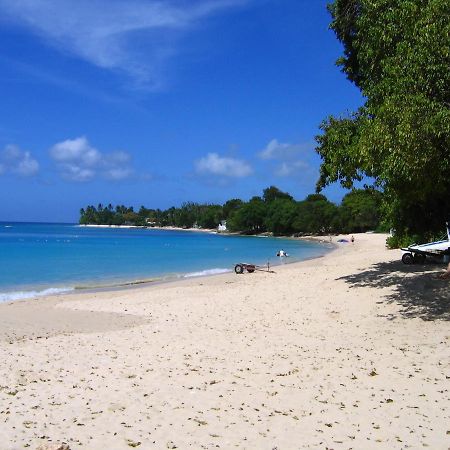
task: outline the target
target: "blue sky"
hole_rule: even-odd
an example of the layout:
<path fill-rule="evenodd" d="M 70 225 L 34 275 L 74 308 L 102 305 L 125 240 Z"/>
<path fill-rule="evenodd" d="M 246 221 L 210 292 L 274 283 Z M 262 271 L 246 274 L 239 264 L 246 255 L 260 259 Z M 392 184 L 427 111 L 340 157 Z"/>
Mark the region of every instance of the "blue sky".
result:
<path fill-rule="evenodd" d="M 221 203 L 231 198 L 248 199 L 272 184 L 300 199 L 314 191 L 320 161 L 314 150 L 314 139 L 321 121 L 328 115 L 355 109 L 362 103 L 361 96 L 334 64 L 343 49 L 328 27 L 330 21 L 324 0 L 73 0 L 0 0 L 0 199 L 2 204 L 0 221 L 77 221 L 79 209 L 88 204 L 107 203 L 166 208 L 188 201 Z M 333 185 L 324 192 L 331 200 L 339 202 L 345 191 Z"/>

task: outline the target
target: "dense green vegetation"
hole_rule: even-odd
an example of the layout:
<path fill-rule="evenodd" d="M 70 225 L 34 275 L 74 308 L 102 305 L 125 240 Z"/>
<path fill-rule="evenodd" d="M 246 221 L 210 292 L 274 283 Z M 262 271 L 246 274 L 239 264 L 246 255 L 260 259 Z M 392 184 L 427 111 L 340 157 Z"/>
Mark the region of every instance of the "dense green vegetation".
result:
<path fill-rule="evenodd" d="M 350 81 L 359 88 L 366 101 L 358 111 L 342 117 L 328 117 L 321 125 L 322 134 L 316 137 L 322 162 L 318 190 L 331 183 L 338 181 L 347 188 L 351 188 L 355 180 L 361 180 L 366 176 L 374 180 L 374 186 L 383 191 L 382 215 L 386 224 L 396 229 L 399 242 L 410 234 L 420 241 L 435 232 L 441 232 L 445 221 L 450 217 L 450 2 L 446 0 L 335 0 L 328 6 L 332 16 L 331 27 L 344 47 L 344 54 L 337 62 Z"/>
<path fill-rule="evenodd" d="M 226 221 L 228 231 L 255 234 L 267 232 L 276 235 L 344 233 L 359 232 L 376 229 L 379 225 L 381 194 L 374 189 L 354 190 L 347 194 L 339 206 L 327 200 L 326 196 L 319 194 L 308 195 L 304 201 L 297 201 L 290 195 L 272 186 L 263 191 L 263 195 L 254 197 L 247 202 L 237 199 L 232 199 L 221 205 L 185 203 L 179 208 L 172 207 L 164 211 L 157 209 L 149 209 L 143 206 L 136 213 L 132 207 L 107 205 L 90 206 L 80 211 L 80 224 L 132 225 L 143 226 L 172 226 L 184 228 L 198 227 L 203 228 L 217 228 L 222 221 Z"/>

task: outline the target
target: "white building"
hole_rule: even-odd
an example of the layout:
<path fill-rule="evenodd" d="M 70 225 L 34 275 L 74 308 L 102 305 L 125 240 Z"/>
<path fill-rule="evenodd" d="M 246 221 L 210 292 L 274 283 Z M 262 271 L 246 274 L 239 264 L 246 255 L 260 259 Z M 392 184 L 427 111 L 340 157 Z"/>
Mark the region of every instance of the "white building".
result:
<path fill-rule="evenodd" d="M 227 227 L 226 223 L 227 223 L 224 219 L 218 226 L 218 232 L 222 232 L 227 231 Z"/>

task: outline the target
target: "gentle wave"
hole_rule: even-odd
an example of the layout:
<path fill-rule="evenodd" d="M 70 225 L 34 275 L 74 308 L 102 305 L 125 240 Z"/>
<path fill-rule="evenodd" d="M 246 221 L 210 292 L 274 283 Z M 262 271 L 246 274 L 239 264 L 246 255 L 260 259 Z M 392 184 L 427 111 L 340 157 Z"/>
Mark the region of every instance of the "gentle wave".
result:
<path fill-rule="evenodd" d="M 185 278 L 195 277 L 220 274 L 231 272 L 231 270 L 230 269 L 218 268 L 214 268 L 216 269 L 211 269 L 202 271 L 189 273 L 184 275 Z"/>
<path fill-rule="evenodd" d="M 17 291 L 2 293 L 0 293 L 0 302 L 4 302 L 24 299 L 28 299 L 50 295 L 54 295 L 69 292 L 74 290 L 74 288 L 49 288 L 41 291 Z"/>
<path fill-rule="evenodd" d="M 93 285 L 81 285 L 73 287 L 59 288 L 48 288 L 41 291 L 31 290 L 33 291 L 15 291 L 0 293 L 0 302 L 5 302 L 19 300 L 30 299 L 38 297 L 54 295 L 66 293 L 77 290 L 92 290 L 101 289 L 116 288 L 146 284 L 159 281 L 166 281 L 179 279 L 180 275 L 173 275 L 171 276 L 159 277 L 130 281 L 126 281 L 118 283 Z M 190 273 L 180 276 L 186 278 L 187 278 L 221 274 L 232 271 L 228 269 L 217 268 L 213 269 Z"/>

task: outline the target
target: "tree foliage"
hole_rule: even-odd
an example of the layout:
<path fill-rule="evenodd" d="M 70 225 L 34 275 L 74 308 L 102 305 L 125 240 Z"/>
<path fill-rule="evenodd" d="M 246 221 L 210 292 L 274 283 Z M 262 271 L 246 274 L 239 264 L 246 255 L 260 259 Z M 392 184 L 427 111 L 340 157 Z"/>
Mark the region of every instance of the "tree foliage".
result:
<path fill-rule="evenodd" d="M 379 191 L 371 189 L 355 189 L 344 196 L 339 212 L 339 221 L 338 228 L 345 232 L 365 232 L 370 230 L 374 230 L 380 225 L 380 211 L 382 196 Z"/>
<path fill-rule="evenodd" d="M 104 207 L 100 203 L 96 208 L 92 205 L 80 210 L 80 224 L 131 225 L 151 227 L 156 226 L 173 226 L 183 228 L 195 227 L 215 230 L 221 222 L 227 221 L 227 230 L 247 234 L 270 233 L 274 235 L 323 234 L 342 232 L 353 232 L 373 230 L 378 227 L 380 214 L 379 209 L 381 194 L 373 190 L 354 190 L 345 196 L 340 207 L 334 204 L 321 194 L 311 194 L 301 201 L 296 201 L 291 195 L 271 186 L 263 191 L 263 197 L 256 196 L 245 202 L 239 199 L 228 200 L 224 205 L 185 202 L 178 208 L 172 207 L 164 211 L 141 206 L 136 214 L 133 208 L 121 205 Z"/>
<path fill-rule="evenodd" d="M 325 234 L 334 232 L 338 230 L 336 226 L 336 218 L 338 214 L 338 209 L 336 205 L 329 201 L 327 199 L 324 195 L 316 194 L 311 194 L 303 201 L 298 203 L 296 218 L 293 225 L 294 229 L 309 234 Z"/>
<path fill-rule="evenodd" d="M 240 231 L 247 234 L 257 234 L 266 231 L 265 224 L 265 219 L 267 210 L 267 206 L 261 197 L 255 196 L 249 202 L 245 203 L 241 206 L 227 223 L 230 230 L 235 231 Z"/>
<path fill-rule="evenodd" d="M 366 101 L 359 110 L 345 117 L 328 117 L 321 125 L 322 134 L 316 137 L 318 144 L 317 150 L 322 159 L 318 189 L 337 181 L 349 189 L 355 180 L 361 180 L 364 176 L 373 177 L 375 185 L 384 191 L 384 217 L 399 231 L 422 232 L 441 229 L 450 212 L 450 39 L 450 2 L 446 0 L 335 0 L 329 7 L 332 17 L 331 27 L 344 47 L 344 55 L 337 62 L 347 76 L 361 91 Z"/>
<path fill-rule="evenodd" d="M 283 192 L 276 187 L 275 186 L 271 186 L 263 190 L 263 199 L 266 203 L 270 203 L 278 199 L 283 199 L 291 201 L 293 198 L 289 193 Z"/>

